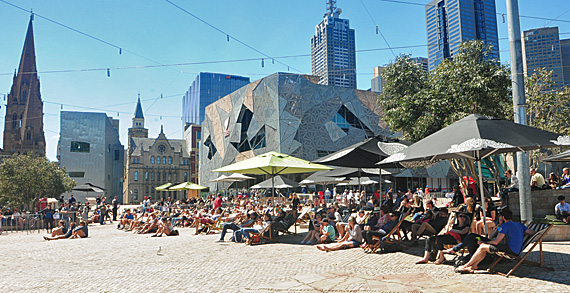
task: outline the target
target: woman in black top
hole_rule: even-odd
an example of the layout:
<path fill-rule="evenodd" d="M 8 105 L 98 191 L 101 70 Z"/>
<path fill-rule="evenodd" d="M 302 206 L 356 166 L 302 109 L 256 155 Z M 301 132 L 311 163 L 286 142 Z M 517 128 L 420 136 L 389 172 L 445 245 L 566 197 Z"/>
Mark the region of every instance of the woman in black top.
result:
<path fill-rule="evenodd" d="M 464 213 L 459 213 L 457 217 L 456 223 L 453 225 L 451 230 L 444 234 L 436 236 L 432 236 L 427 239 L 425 243 L 425 250 L 424 257 L 420 260 L 415 263 L 418 264 L 425 264 L 429 262 L 429 257 L 430 253 L 437 253 L 437 259 L 434 264 L 438 265 L 443 263 L 445 259 L 443 253 L 444 245 L 449 244 L 454 245 L 460 243 L 463 239 L 469 232 L 469 220 Z"/>

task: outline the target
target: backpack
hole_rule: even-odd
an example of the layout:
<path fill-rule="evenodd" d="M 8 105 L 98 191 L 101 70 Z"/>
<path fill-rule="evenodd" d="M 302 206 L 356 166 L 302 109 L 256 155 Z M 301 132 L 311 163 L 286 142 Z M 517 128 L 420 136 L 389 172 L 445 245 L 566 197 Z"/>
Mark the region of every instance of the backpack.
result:
<path fill-rule="evenodd" d="M 238 231 L 234 231 L 233 235 L 232 240 L 233 241 L 237 243 L 242 243 L 243 241 L 243 233 L 242 235 L 241 231 L 237 230 Z"/>

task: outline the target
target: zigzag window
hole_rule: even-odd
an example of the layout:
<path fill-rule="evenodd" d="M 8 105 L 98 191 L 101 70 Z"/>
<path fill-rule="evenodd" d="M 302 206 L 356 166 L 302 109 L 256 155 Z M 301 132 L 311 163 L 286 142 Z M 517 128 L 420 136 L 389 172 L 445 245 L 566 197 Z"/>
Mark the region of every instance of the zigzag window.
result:
<path fill-rule="evenodd" d="M 243 104 L 236 122 L 241 125 L 240 134 L 240 142 L 238 143 L 232 142 L 231 144 L 240 152 L 248 151 L 252 149 L 252 147 L 248 139 L 247 132 L 251 123 L 253 117 L 253 113 L 246 107 Z"/>
<path fill-rule="evenodd" d="M 204 146 L 208 147 L 208 154 L 207 156 L 210 161 L 217 152 L 217 150 L 214 144 L 212 143 L 211 138 L 209 135 L 204 142 Z"/>
<path fill-rule="evenodd" d="M 256 134 L 250 142 L 251 145 L 253 149 L 259 149 L 265 147 L 266 147 L 266 140 L 265 131 L 265 127 L 262 127 Z"/>
<path fill-rule="evenodd" d="M 360 119 L 355 116 L 349 109 L 342 105 L 333 119 L 333 123 L 334 122 L 344 131 L 348 133 L 350 127 L 361 129 L 365 131 L 367 137 L 371 137 L 375 135 L 371 130 L 362 123 Z"/>

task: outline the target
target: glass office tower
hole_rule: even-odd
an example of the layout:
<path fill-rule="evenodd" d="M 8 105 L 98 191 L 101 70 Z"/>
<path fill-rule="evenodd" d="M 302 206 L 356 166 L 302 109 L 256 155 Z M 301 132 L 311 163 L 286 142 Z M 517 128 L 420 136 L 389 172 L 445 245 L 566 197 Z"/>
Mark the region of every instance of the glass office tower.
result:
<path fill-rule="evenodd" d="M 349 20 L 340 18 L 341 9 L 337 9 L 335 5 L 337 1 L 331 0 L 327 0 L 327 11 L 322 22 L 315 27 L 315 34 L 311 39 L 311 48 L 312 74 L 320 77 L 319 84 L 343 87 L 355 89 L 357 85 L 356 80 L 355 34 L 354 30 L 350 29 Z"/>
<path fill-rule="evenodd" d="M 249 77 L 245 77 L 225 74 L 200 72 L 189 88 L 189 89 L 183 97 L 183 121 L 185 126 L 192 124 L 200 125 L 205 116 L 205 108 L 212 103 L 238 89 L 250 83 Z"/>
<path fill-rule="evenodd" d="M 499 59 L 499 48 L 496 15 L 495 0 L 434 0 L 425 6 L 427 29 L 429 68 L 430 72 L 445 59 L 453 59 L 453 56 L 457 51 L 461 43 L 465 41 L 479 39 L 492 46 L 491 58 Z"/>

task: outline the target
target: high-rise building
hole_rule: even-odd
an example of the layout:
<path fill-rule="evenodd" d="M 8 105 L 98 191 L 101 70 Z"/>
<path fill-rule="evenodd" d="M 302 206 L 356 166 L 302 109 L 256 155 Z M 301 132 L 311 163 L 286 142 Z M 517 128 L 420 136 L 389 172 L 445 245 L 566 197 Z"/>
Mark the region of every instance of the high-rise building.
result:
<path fill-rule="evenodd" d="M 14 73 L 13 82 L 8 98 L 6 109 L 3 138 L 3 147 L 5 153 L 36 153 L 42 156 L 45 156 L 45 140 L 43 126 L 43 103 L 40 92 L 40 84 L 37 71 L 33 30 L 33 17 L 31 17 L 29 23 L 19 66 L 18 71 Z"/>
<path fill-rule="evenodd" d="M 418 63 L 424 71 L 429 72 L 429 59 L 424 57 L 416 57 L 412 58 L 412 60 Z"/>
<path fill-rule="evenodd" d="M 336 8 L 336 0 L 327 0 L 327 10 L 322 21 L 315 28 L 315 34 L 311 39 L 311 48 L 312 74 L 320 77 L 319 84 L 343 87 L 354 89 L 357 87 L 356 74 L 355 39 L 355 32 L 350 27 L 348 19 L 342 19 L 339 17 L 342 10 Z"/>
<path fill-rule="evenodd" d="M 190 175 L 190 153 L 187 148 L 185 140 L 177 139 L 168 139 L 165 134 L 162 127 L 160 132 L 157 138 L 148 138 L 148 131 L 144 126 L 144 117 L 139 99 L 136 107 L 132 126 L 129 130 L 129 146 L 125 153 L 126 162 L 125 164 L 123 194 L 123 203 L 140 203 L 146 197 L 151 197 L 154 199 L 165 199 L 169 197 L 174 200 L 185 198 L 185 191 L 159 191 L 154 188 L 167 183 L 176 183 L 189 181 Z"/>
<path fill-rule="evenodd" d="M 570 39 L 562 39 L 564 40 L 560 40 L 560 46 L 562 62 L 563 71 L 563 75 L 564 85 L 566 86 L 570 85 Z"/>
<path fill-rule="evenodd" d="M 90 183 L 105 189 L 105 195 L 110 202 L 115 195 L 122 201 L 122 180 L 124 172 L 124 148 L 119 139 L 119 120 L 110 118 L 104 113 L 81 112 L 61 111 L 60 120 L 60 136 L 58 144 L 57 156 L 60 166 L 64 166 L 70 177 L 78 184 Z M 81 195 L 76 192 L 72 192 L 79 201 L 84 201 L 82 196 L 89 196 L 85 194 Z"/>
<path fill-rule="evenodd" d="M 205 108 L 212 103 L 238 89 L 250 83 L 250 79 L 247 77 L 216 73 L 212 73 L 200 72 L 197 76 L 183 98 L 183 121 L 186 129 L 188 125 L 193 124 L 199 125 L 205 119 Z"/>
<path fill-rule="evenodd" d="M 371 91 L 379 93 L 382 93 L 383 85 L 384 84 L 381 74 L 385 67 L 381 66 L 378 66 L 374 68 L 374 76 L 371 81 Z"/>
<path fill-rule="evenodd" d="M 561 43 L 559 37 L 559 32 L 558 27 L 549 27 L 547 28 L 541 28 L 524 31 L 523 36 L 522 48 L 523 52 L 523 66 L 527 76 L 532 75 L 537 69 L 542 68 L 552 72 L 553 88 L 561 88 L 564 84 L 563 62 L 561 50 Z"/>
<path fill-rule="evenodd" d="M 492 45 L 491 58 L 499 59 L 499 50 L 495 0 L 434 0 L 425 6 L 427 29 L 429 68 L 430 72 L 445 59 L 452 59 L 462 42 L 470 40 L 481 40 L 486 43 Z"/>

